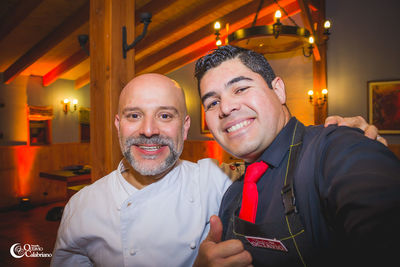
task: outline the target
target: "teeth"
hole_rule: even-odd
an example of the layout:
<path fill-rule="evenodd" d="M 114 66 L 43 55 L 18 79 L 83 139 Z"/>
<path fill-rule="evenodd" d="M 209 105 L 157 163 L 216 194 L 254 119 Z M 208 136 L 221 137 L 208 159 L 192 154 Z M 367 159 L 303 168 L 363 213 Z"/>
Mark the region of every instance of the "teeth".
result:
<path fill-rule="evenodd" d="M 140 148 L 147 151 L 155 151 L 161 148 L 161 146 L 139 146 L 139 148 Z"/>
<path fill-rule="evenodd" d="M 230 133 L 237 130 L 241 129 L 241 128 L 250 124 L 250 121 L 248 120 L 241 122 L 235 125 L 234 125 L 227 129 L 228 132 Z"/>

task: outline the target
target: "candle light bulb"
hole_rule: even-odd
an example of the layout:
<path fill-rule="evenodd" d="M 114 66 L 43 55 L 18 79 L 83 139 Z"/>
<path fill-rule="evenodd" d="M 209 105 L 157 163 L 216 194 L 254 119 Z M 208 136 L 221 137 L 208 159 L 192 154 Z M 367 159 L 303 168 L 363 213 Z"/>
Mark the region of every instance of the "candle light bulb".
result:
<path fill-rule="evenodd" d="M 275 13 L 275 17 L 276 19 L 280 19 L 282 16 L 280 9 L 279 11 L 278 9 Z"/>

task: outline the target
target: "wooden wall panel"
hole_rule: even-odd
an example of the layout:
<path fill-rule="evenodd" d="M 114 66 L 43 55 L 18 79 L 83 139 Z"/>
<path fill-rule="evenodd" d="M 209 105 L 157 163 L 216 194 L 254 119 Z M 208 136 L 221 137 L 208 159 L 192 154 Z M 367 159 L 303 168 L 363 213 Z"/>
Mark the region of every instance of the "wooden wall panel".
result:
<path fill-rule="evenodd" d="M 71 165 L 85 165 L 90 163 L 90 148 L 88 143 L 68 143 L 64 144 L 55 144 L 47 146 L 0 146 L 0 210 L 9 208 L 18 205 L 20 197 L 30 197 L 32 204 L 39 204 L 46 203 L 64 199 L 66 195 L 66 184 L 63 182 L 50 180 L 39 177 L 39 173 L 43 171 L 59 169 Z"/>

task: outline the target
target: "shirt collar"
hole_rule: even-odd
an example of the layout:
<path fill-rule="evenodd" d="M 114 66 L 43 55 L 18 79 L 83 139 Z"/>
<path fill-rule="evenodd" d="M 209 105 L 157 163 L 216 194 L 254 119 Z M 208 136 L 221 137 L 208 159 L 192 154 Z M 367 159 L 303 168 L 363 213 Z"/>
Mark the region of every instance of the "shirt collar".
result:
<path fill-rule="evenodd" d="M 122 173 L 128 170 L 128 168 L 126 168 L 123 162 L 123 160 L 122 159 L 118 167 L 118 179 L 122 187 L 128 195 L 129 196 L 138 191 L 138 189 L 132 185 L 123 177 Z"/>
<path fill-rule="evenodd" d="M 297 121 L 299 121 L 293 116 L 286 125 L 280 132 L 273 141 L 270 145 L 263 153 L 257 161 L 261 160 L 265 162 L 274 167 L 278 167 L 284 158 L 288 150 L 289 150 L 293 132 Z"/>
<path fill-rule="evenodd" d="M 180 167 L 182 163 L 180 159 L 178 159 L 176 166 L 172 169 L 162 178 L 158 181 L 147 186 L 139 190 L 132 185 L 122 176 L 122 172 L 126 171 L 125 167 L 122 160 L 120 162 L 116 172 L 117 177 L 116 182 L 116 190 L 114 194 L 116 198 L 117 209 L 120 209 L 123 203 L 129 200 L 134 196 L 135 200 L 144 199 L 149 199 L 160 194 L 160 192 L 165 192 L 169 189 L 174 188 L 174 183 L 179 179 L 179 175 Z"/>

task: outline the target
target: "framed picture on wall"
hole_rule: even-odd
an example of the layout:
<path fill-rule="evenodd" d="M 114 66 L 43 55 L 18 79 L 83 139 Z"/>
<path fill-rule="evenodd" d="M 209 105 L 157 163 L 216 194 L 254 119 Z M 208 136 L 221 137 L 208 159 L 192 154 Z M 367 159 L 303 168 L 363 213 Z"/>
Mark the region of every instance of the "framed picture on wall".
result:
<path fill-rule="evenodd" d="M 368 81 L 368 119 L 370 124 L 373 124 L 379 129 L 379 133 L 384 134 L 400 134 L 400 80 L 382 81 Z"/>
<path fill-rule="evenodd" d="M 201 133 L 204 134 L 210 134 L 210 131 L 207 125 L 205 118 L 205 113 L 203 105 L 199 105 L 201 106 Z"/>

